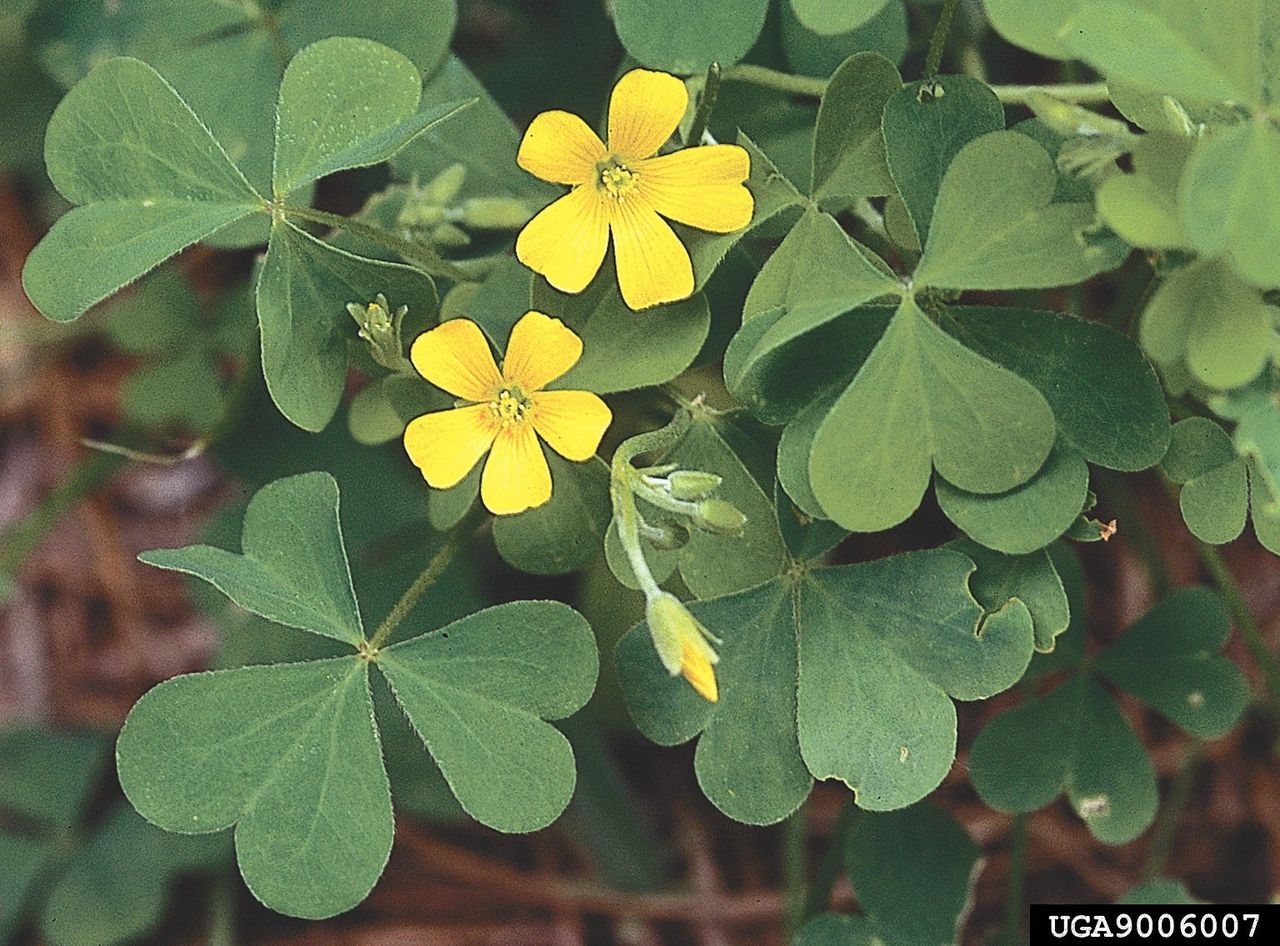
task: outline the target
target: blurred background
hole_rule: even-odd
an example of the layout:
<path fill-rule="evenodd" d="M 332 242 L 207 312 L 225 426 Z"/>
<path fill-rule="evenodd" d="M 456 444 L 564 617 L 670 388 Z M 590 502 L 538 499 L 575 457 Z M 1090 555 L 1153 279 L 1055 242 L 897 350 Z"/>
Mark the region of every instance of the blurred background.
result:
<path fill-rule="evenodd" d="M 388 733 L 386 749 L 397 802 L 397 839 L 389 868 L 366 904 L 329 922 L 304 924 L 265 911 L 241 885 L 226 835 L 179 839 L 147 826 L 123 800 L 114 775 L 112 741 L 131 704 L 155 682 L 185 671 L 315 655 L 321 643 L 240 612 L 178 576 L 141 567 L 139 551 L 203 541 L 235 543 L 239 511 L 256 486 L 298 470 L 327 469 L 339 479 L 357 587 L 367 613 L 382 614 L 416 572 L 433 540 L 424 487 L 396 444 L 377 447 L 357 443 L 342 415 L 320 436 L 294 429 L 270 404 L 251 353 L 257 347 L 250 282 L 256 251 L 198 247 L 70 326 L 50 324 L 27 303 L 19 279 L 26 254 L 65 206 L 42 173 L 42 128 L 82 62 L 129 46 L 127 31 L 102 27 L 130 1 L 0 0 L 0 676 L 0 945 L 149 943 L 572 946 L 576 944 L 782 944 L 801 906 L 804 876 L 821 865 L 846 792 L 825 784 L 789 823 L 759 830 L 728 821 L 703 798 L 692 775 L 692 745 L 669 750 L 648 744 L 629 726 L 607 655 L 642 609 L 597 560 L 571 578 L 537 578 L 514 571 L 483 546 L 455 565 L 423 606 L 436 626 L 489 602 L 532 596 L 568 599 L 590 618 L 604 654 L 601 688 L 587 709 L 564 725 L 579 758 L 578 794 L 560 823 L 528 837 L 503 836 L 465 820 L 408 729 Z M 1124 707 L 1160 772 L 1166 815 L 1132 844 L 1100 846 L 1062 800 L 1029 817 L 1026 892 L 1030 901 L 1107 901 L 1155 873 L 1179 878 L 1204 900 L 1264 902 L 1280 886 L 1280 780 L 1274 762 L 1275 724 L 1255 712 L 1227 738 L 1202 747 L 1133 703 Z M 520 129 L 540 110 L 557 107 L 597 119 L 624 57 L 603 0 L 460 0 L 452 48 Z M 1081 547 L 1092 641 L 1106 642 L 1170 588 L 1200 580 L 1194 549 L 1157 478 L 1099 479 L 1100 518 L 1119 520 L 1112 542 Z M 776 2 L 749 62 L 822 77 L 853 51 L 878 49 L 917 76 L 937 5 L 893 0 L 873 23 L 840 37 L 810 35 Z M 959 707 L 961 754 L 936 799 L 959 819 L 984 853 L 965 942 L 1016 940 L 1004 911 L 1012 818 L 984 807 L 967 783 L 964 750 L 984 721 L 1013 699 L 1009 696 Z M 711 127 L 724 138 L 740 125 L 790 177 L 805 182 L 815 102 L 741 85 L 725 85 Z M 1006 45 L 984 28 L 980 4 L 967 4 L 953 34 L 948 69 L 976 72 L 994 82 L 1086 81 Z M 710 387 L 758 258 L 742 250 L 709 286 L 715 329 L 686 388 Z M 1098 316 L 1137 306 L 1147 263 L 1136 256 L 1122 269 L 1073 292 L 1022 294 L 1037 306 Z M 1269 643 L 1278 643 L 1280 568 L 1248 535 L 1224 550 Z M 849 562 L 944 542 L 953 529 L 929 503 L 904 527 L 845 544 L 838 556 Z M 389 171 L 377 168 L 324 181 L 315 206 L 352 214 L 390 185 Z M 833 892 L 837 910 L 856 908 L 843 878 Z M 234 95 L 238 76 L 225 70 L 208 83 Z M 1227 652 L 1250 667 L 1236 639 Z"/>

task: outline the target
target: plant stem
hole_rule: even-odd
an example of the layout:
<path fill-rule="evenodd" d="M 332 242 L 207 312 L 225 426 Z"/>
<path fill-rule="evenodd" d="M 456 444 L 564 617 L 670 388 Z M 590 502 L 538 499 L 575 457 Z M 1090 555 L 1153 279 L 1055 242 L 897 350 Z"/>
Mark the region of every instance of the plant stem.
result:
<path fill-rule="evenodd" d="M 1280 668 L 1267 647 L 1259 627 L 1249 610 L 1239 586 L 1216 547 L 1197 539 L 1195 541 L 1198 556 L 1214 584 L 1225 600 L 1237 629 L 1262 673 L 1270 711 L 1280 719 Z"/>
<path fill-rule="evenodd" d="M 464 517 L 449 533 L 444 543 L 413 582 L 405 591 L 379 626 L 367 646 L 368 652 L 375 652 L 384 645 L 399 625 L 408 615 L 424 594 L 440 577 L 450 564 L 461 547 L 463 538 L 475 513 Z"/>
<path fill-rule="evenodd" d="M 960 4 L 960 0 L 945 0 L 939 19 L 932 34 L 927 52 L 924 70 L 924 77 L 929 78 L 938 73 L 945 48 L 947 38 L 953 21 Z"/>
<path fill-rule="evenodd" d="M 1181 766 L 1173 784 L 1168 801 L 1162 810 L 1152 833 L 1151 846 L 1142 870 L 1142 879 L 1150 879 L 1160 874 L 1168 858 L 1184 811 L 1189 800 L 1197 769 L 1202 743 L 1194 739 L 1188 747 Z"/>
<path fill-rule="evenodd" d="M 783 860 L 783 869 L 786 894 L 786 928 L 789 939 L 796 934 L 804 921 L 806 906 L 805 875 L 805 849 L 808 821 L 805 805 L 801 805 L 784 823 Z"/>
<path fill-rule="evenodd" d="M 713 62 L 708 67 L 703 88 L 686 142 L 688 146 L 695 147 L 701 144 L 717 99 L 721 78 L 721 69 L 719 63 Z"/>
<path fill-rule="evenodd" d="M 844 865 L 845 849 L 856 820 L 857 811 L 851 796 L 840 813 L 826 852 L 818 867 L 806 898 L 800 923 L 801 927 L 814 917 L 826 911 L 829 906 L 835 883 Z"/>
<path fill-rule="evenodd" d="M 290 206 L 283 208 L 285 216 L 309 221 L 345 231 L 375 242 L 393 251 L 428 274 L 463 282 L 471 281 L 469 274 L 458 266 L 442 257 L 429 247 L 404 239 L 384 229 L 366 224 L 348 217 L 311 208 Z"/>
<path fill-rule="evenodd" d="M 1011 946 L 1022 941 L 1021 927 L 1022 923 L 1027 854 L 1029 838 L 1027 813 L 1019 813 L 1014 818 L 1010 834 L 1011 848 L 1008 872 L 1008 889 L 1005 907 L 1004 940 Z"/>
<path fill-rule="evenodd" d="M 235 914 L 234 891 L 230 878 L 224 873 L 214 878 L 210 898 L 210 909 L 208 946 L 235 946 L 236 939 L 235 928 Z"/>
<path fill-rule="evenodd" d="M 828 84 L 828 79 L 796 75 L 752 64 L 741 63 L 723 71 L 722 80 L 744 82 L 796 95 L 818 98 L 822 96 Z M 1062 100 L 1078 104 L 1100 104 L 1110 101 L 1106 84 L 1101 82 L 1040 85 L 1002 85 L 990 86 L 1000 101 L 1007 105 L 1024 105 L 1033 89 L 1047 92 Z"/>

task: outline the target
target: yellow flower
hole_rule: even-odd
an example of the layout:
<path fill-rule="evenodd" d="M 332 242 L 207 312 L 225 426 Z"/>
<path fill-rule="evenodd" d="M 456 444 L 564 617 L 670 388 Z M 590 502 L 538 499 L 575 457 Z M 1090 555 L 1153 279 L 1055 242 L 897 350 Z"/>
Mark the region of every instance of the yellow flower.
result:
<path fill-rule="evenodd" d="M 481 329 L 469 319 L 452 319 L 420 335 L 411 346 L 411 362 L 425 380 L 471 404 L 420 416 L 409 423 L 404 434 L 405 449 L 430 486 L 443 489 L 457 485 L 488 452 L 481 482 L 481 498 L 487 509 L 498 515 L 516 514 L 549 501 L 553 485 L 539 436 L 568 461 L 590 460 L 612 418 L 609 408 L 597 394 L 583 391 L 545 391 L 544 387 L 567 372 L 581 358 L 582 340 L 559 320 L 531 310 L 512 329 L 505 359 L 500 372 Z"/>
<path fill-rule="evenodd" d="M 672 676 L 682 675 L 698 694 L 710 702 L 718 702 L 718 689 L 714 666 L 720 660 L 712 644 L 721 643 L 692 614 L 680 600 L 668 592 L 660 592 L 646 602 L 646 620 L 657 652 L 661 661 Z"/>
<path fill-rule="evenodd" d="M 664 218 L 704 230 L 725 234 L 746 227 L 753 214 L 753 197 L 744 185 L 750 171 L 748 152 L 736 145 L 721 144 L 691 148 L 660 156 L 654 156 L 675 130 L 688 105 L 687 89 L 678 78 L 664 73 L 635 69 L 622 76 L 612 92 L 608 120 L 608 146 L 576 115 L 556 110 L 537 115 L 521 141 L 517 162 L 525 170 L 548 182 L 571 185 L 573 189 L 538 213 L 517 237 L 516 250 L 519 260 L 564 293 L 579 293 L 592 281 L 603 262 L 612 231 L 618 283 L 625 303 L 634 310 L 686 298 L 694 292 L 694 278 L 690 256 Z"/>

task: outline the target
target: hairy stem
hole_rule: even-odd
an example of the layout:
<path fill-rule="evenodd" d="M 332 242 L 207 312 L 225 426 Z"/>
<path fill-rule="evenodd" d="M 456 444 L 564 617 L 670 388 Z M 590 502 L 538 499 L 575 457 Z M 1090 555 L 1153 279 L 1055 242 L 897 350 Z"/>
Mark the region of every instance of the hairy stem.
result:
<path fill-rule="evenodd" d="M 802 926 L 814 917 L 826 911 L 830 903 L 834 886 L 844 865 L 845 849 L 856 820 L 857 811 L 851 796 L 840 813 L 824 856 L 817 869 L 806 898 L 800 926 Z"/>
<path fill-rule="evenodd" d="M 927 52 L 923 75 L 928 78 L 937 74 L 940 67 L 947 39 L 956 13 L 960 5 L 960 0 L 945 0 L 939 19 L 932 34 Z"/>
<path fill-rule="evenodd" d="M 440 577 L 449 566 L 461 547 L 464 536 L 469 530 L 474 513 L 464 517 L 449 533 L 444 543 L 413 582 L 405 591 L 379 626 L 367 644 L 368 651 L 375 652 L 384 645 L 396 629 L 409 614 L 424 594 Z"/>
<path fill-rule="evenodd" d="M 1190 797 L 1198 766 L 1202 743 L 1198 740 L 1193 740 L 1188 748 L 1172 787 L 1168 801 L 1160 812 L 1151 834 L 1151 846 L 1142 869 L 1142 879 L 1151 879 L 1161 873 L 1170 854 L 1182 816 Z"/>
<path fill-rule="evenodd" d="M 783 868 L 786 893 L 786 928 L 789 936 L 794 936 L 802 926 L 805 916 L 806 899 L 805 880 L 805 846 L 808 823 L 806 807 L 802 804 L 784 823 L 783 858 Z"/>
<path fill-rule="evenodd" d="M 440 276 L 460 282 L 472 281 L 468 272 L 444 258 L 427 246 L 404 239 L 386 230 L 344 216 L 311 208 L 290 206 L 282 209 L 286 217 L 309 221 L 345 231 L 370 240 L 398 254 L 406 260 L 432 276 Z"/>

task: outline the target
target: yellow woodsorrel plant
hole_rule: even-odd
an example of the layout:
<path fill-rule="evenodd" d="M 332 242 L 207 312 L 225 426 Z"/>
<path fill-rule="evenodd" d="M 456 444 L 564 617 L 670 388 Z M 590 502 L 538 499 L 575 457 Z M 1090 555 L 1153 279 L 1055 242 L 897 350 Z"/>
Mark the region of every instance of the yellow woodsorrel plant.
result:
<path fill-rule="evenodd" d="M 253 496 L 214 519 L 201 543 L 142 553 L 143 563 L 200 578 L 198 605 L 228 631 L 214 669 L 161 681 L 135 704 L 115 743 L 122 803 L 94 836 L 64 850 L 57 839 L 81 818 L 102 746 L 65 750 L 32 733 L 0 737 L 0 762 L 57 772 L 53 803 L 0 774 L 0 807 L 37 829 L 12 842 L 0 818 L 0 944 L 31 920 L 56 943 L 124 942 L 147 931 L 179 875 L 226 876 L 232 854 L 251 893 L 276 912 L 323 920 L 363 902 L 391 856 L 395 810 L 431 819 L 465 814 L 500 832 L 534 832 L 558 820 L 582 777 L 598 801 L 617 773 L 574 761 L 621 700 L 638 730 L 663 747 L 694 741 L 697 786 L 728 819 L 798 830 L 815 781 L 837 782 L 848 800 L 823 866 L 792 871 L 790 935 L 799 945 L 954 943 L 969 905 L 980 850 L 956 818 L 928 800 L 951 771 L 995 811 L 1014 813 L 1007 938 L 1019 942 L 1028 815 L 1064 795 L 1100 845 L 1173 835 L 1185 797 L 1161 798 L 1152 759 L 1121 706 L 1135 701 L 1199 741 L 1224 736 L 1256 698 L 1264 722 L 1280 710 L 1280 670 L 1216 548 L 1245 532 L 1280 555 L 1280 1 L 985 0 L 957 18 L 958 0 L 866 1 L 612 0 L 592 31 L 526 37 L 529 55 L 484 65 L 493 93 L 449 47 L 457 18 L 453 1 L 96 4 L 34 0 L 22 20 L 25 56 L 61 101 L 42 116 L 46 177 L 69 206 L 27 258 L 22 282 L 34 306 L 57 323 L 84 318 L 132 357 L 120 425 L 76 490 L 131 462 L 173 462 L 209 451 Z M 1146 556 L 1160 601 L 1119 634 L 1089 623 L 1079 549 L 1101 564 L 1120 555 L 1116 532 Z M 1132 497 L 1141 489 L 1175 498 L 1213 588 L 1174 589 Z M 110 862 L 128 861 L 148 899 L 110 931 L 68 904 Z M 578 813 L 589 846 L 645 833 L 624 803 L 617 831 Z M 244 250 L 215 271 L 237 278 L 197 295 L 187 277 L 221 251 Z M 960 746 L 957 704 L 985 701 L 1022 683 L 998 712 L 978 710 Z M 1015 46 L 1041 57 L 1032 85 L 990 85 L 1016 67 Z M 842 858 L 860 914 L 827 913 Z M 1231 619 L 1244 639 L 1257 693 L 1224 648 Z M 5 581 L 33 542 L 17 531 L 0 556 Z M 621 686 L 595 691 L 601 649 Z M 1168 840 L 1152 845 L 1149 876 L 1163 872 Z"/>

